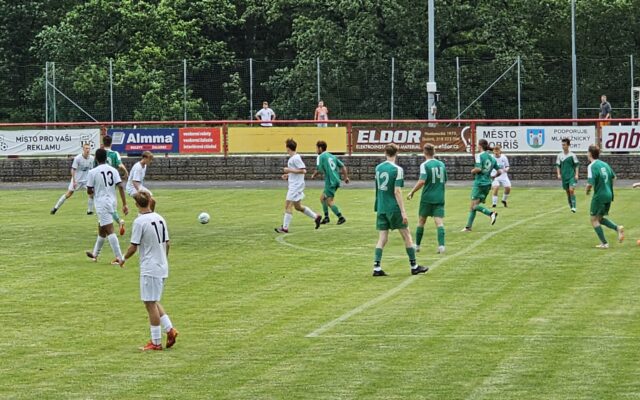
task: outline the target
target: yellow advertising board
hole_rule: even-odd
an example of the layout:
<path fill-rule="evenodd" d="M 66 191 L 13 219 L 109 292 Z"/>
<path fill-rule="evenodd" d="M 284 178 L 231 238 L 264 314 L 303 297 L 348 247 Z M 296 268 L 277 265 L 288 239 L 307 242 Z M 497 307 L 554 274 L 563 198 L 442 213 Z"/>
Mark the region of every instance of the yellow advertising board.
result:
<path fill-rule="evenodd" d="M 328 143 L 328 151 L 338 153 L 347 153 L 347 142 L 346 127 L 277 127 L 228 127 L 228 153 L 286 153 L 285 143 L 288 138 L 293 138 L 298 144 L 297 152 L 302 153 L 316 153 L 316 141 L 323 140 Z"/>

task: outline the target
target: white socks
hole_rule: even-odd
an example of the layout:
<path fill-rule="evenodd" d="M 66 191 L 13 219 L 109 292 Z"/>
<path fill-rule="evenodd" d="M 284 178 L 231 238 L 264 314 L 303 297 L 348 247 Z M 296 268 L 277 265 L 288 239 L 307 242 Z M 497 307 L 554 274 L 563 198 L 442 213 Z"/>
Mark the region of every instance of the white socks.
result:
<path fill-rule="evenodd" d="M 66 198 L 66 194 L 63 194 L 58 200 L 54 207 L 56 209 L 57 209 L 65 202 Z"/>
<path fill-rule="evenodd" d="M 161 330 L 161 326 L 156 326 L 150 325 L 151 339 L 152 343 L 156 345 L 160 345 L 162 336 Z"/>
<path fill-rule="evenodd" d="M 92 253 L 95 258 L 97 258 L 102 248 L 105 241 L 105 238 L 98 236 L 96 242 L 94 246 L 93 253 Z"/>
<path fill-rule="evenodd" d="M 123 260 L 123 256 L 120 248 L 118 239 L 114 232 L 113 234 L 108 235 L 107 238 L 113 251 L 115 255 L 118 260 Z"/>
<path fill-rule="evenodd" d="M 497 204 L 498 200 L 498 196 L 492 196 L 492 204 L 495 205 Z"/>
<path fill-rule="evenodd" d="M 502 199 L 502 201 L 506 201 L 509 195 L 507 194 L 503 194 Z"/>
<path fill-rule="evenodd" d="M 304 214 L 312 219 L 316 219 L 317 218 L 317 214 L 307 207 L 305 205 L 304 210 Z"/>
<path fill-rule="evenodd" d="M 289 226 L 293 217 L 293 215 L 285 212 L 283 220 L 283 227 L 284 229 L 288 229 Z"/>
<path fill-rule="evenodd" d="M 90 197 L 88 199 L 88 206 L 87 210 L 88 212 L 92 212 L 94 207 L 94 199 Z"/>
<path fill-rule="evenodd" d="M 169 332 L 172 328 L 173 326 L 167 314 L 164 314 L 160 319 L 161 324 L 165 332 Z"/>

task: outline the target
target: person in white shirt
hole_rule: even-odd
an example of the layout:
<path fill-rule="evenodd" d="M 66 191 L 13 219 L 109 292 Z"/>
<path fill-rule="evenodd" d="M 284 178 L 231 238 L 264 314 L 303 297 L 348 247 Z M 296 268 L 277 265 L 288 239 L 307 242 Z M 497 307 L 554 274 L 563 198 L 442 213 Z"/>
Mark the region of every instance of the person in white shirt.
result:
<path fill-rule="evenodd" d="M 105 240 L 108 240 L 116 258 L 112 263 L 118 264 L 123 258 L 117 237 L 114 232 L 113 222 L 114 222 L 113 214 L 117 208 L 116 187 L 118 189 L 122 203 L 122 208 L 124 215 L 128 215 L 128 209 L 120 175 L 116 169 L 106 164 L 107 152 L 103 149 L 97 149 L 95 156 L 98 166 L 92 169 L 89 173 L 87 184 L 87 191 L 90 196 L 93 196 L 96 213 L 98 217 L 99 226 L 97 239 L 92 252 L 87 251 L 86 254 L 92 261 L 96 262 Z"/>
<path fill-rule="evenodd" d="M 70 198 L 76 190 L 81 190 L 87 187 L 86 186 L 89 172 L 93 167 L 94 163 L 94 157 L 90 155 L 91 148 L 90 144 L 87 143 L 82 146 L 82 153 L 74 157 L 71 168 L 71 180 L 67 192 L 60 197 L 53 208 L 51 209 L 50 214 L 55 214 L 68 198 Z M 87 215 L 93 214 L 93 198 L 89 196 L 87 208 Z"/>
<path fill-rule="evenodd" d="M 319 228 L 322 218 L 308 207 L 302 205 L 301 201 L 304 197 L 306 167 L 300 155 L 296 153 L 297 143 L 291 138 L 286 141 L 286 147 L 289 157 L 287 167 L 284 167 L 284 173 L 281 178 L 288 181 L 288 190 L 285 203 L 285 211 L 283 219 L 283 224 L 274 230 L 279 233 L 288 233 L 289 226 L 293 216 L 293 208 L 303 213 L 307 216 L 315 221 L 315 229 Z"/>
<path fill-rule="evenodd" d="M 166 343 L 166 348 L 172 347 L 175 343 L 178 332 L 173 326 L 169 317 L 160 303 L 163 291 L 168 274 L 168 257 L 170 245 L 170 239 L 167 224 L 163 217 L 150 209 L 151 195 L 147 192 L 141 191 L 133 195 L 139 214 L 133 223 L 131 238 L 131 244 L 120 264 L 124 266 L 125 261 L 134 255 L 139 247 L 140 279 L 140 289 L 141 299 L 144 303 L 149 316 L 151 339 L 141 350 L 162 350 L 162 327 L 165 331 L 167 336 Z"/>
<path fill-rule="evenodd" d="M 501 201 L 504 207 L 507 207 L 507 200 L 511 190 L 511 183 L 508 174 L 510 166 L 508 159 L 502 152 L 500 145 L 496 144 L 493 149 L 494 156 L 498 164 L 502 166 L 503 173 L 497 176 L 496 176 L 496 170 L 492 171 L 492 175 L 493 179 L 492 184 L 492 207 L 497 207 L 499 188 L 501 184 L 504 188 L 504 193 Z"/>
<path fill-rule="evenodd" d="M 150 207 L 154 212 L 156 203 L 152 196 L 152 192 L 144 186 L 144 179 L 146 174 L 147 166 L 151 164 L 153 160 L 153 153 L 146 151 L 142 153 L 142 159 L 134 165 L 131 169 L 126 187 L 126 190 L 129 195 L 133 197 L 137 192 L 147 192 L 150 196 L 151 200 Z"/>
<path fill-rule="evenodd" d="M 274 111 L 270 108 L 267 101 L 263 101 L 263 108 L 257 112 L 255 116 L 257 120 L 266 121 L 268 122 L 265 122 L 261 123 L 261 126 L 266 127 L 271 127 L 273 124 L 267 121 L 271 121 L 276 119 L 276 115 Z"/>

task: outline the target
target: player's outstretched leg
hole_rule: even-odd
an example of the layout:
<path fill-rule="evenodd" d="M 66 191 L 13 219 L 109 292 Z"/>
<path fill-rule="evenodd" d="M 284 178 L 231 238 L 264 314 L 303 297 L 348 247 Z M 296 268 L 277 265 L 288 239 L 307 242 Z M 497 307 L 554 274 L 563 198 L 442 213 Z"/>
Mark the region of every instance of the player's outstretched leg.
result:
<path fill-rule="evenodd" d="M 72 192 L 67 192 L 61 196 L 56 203 L 52 209 L 51 208 L 50 214 L 55 214 L 59 208 L 63 205 L 67 198 L 68 199 L 74 193 Z"/>

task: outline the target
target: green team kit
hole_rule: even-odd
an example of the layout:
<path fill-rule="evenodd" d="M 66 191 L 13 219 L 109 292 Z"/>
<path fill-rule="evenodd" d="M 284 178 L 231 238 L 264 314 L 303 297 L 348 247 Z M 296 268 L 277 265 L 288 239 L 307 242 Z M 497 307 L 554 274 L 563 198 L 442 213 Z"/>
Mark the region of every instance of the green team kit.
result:
<path fill-rule="evenodd" d="M 324 195 L 328 198 L 334 198 L 337 190 L 340 186 L 341 182 L 340 170 L 344 165 L 341 160 L 332 154 L 325 151 L 317 157 L 317 170 L 323 174 L 325 183 L 324 188 Z"/>
<path fill-rule="evenodd" d="M 419 216 L 424 217 L 437 217 L 444 218 L 445 214 L 444 208 L 445 204 L 445 185 L 447 181 L 447 175 L 445 165 L 440 161 L 435 159 L 431 159 L 421 164 L 420 169 L 420 175 L 419 179 L 424 181 L 425 183 L 422 189 L 419 211 Z"/>
<path fill-rule="evenodd" d="M 563 190 L 567 191 L 567 200 L 572 211 L 575 212 L 577 203 L 576 200 L 575 193 L 572 194 L 572 189 L 577 185 L 576 174 L 579 167 L 579 161 L 576 155 L 572 152 L 565 153 L 561 152 L 557 157 L 556 162 L 556 166 L 559 170 L 562 183 Z"/>
<path fill-rule="evenodd" d="M 593 197 L 592 197 L 590 213 L 593 216 L 607 216 L 610 209 L 611 203 L 614 199 L 613 190 L 613 181 L 616 176 L 614 172 L 608 164 L 600 160 L 594 160 L 588 167 L 588 182 L 593 188 Z"/>
<path fill-rule="evenodd" d="M 481 171 L 475 175 L 471 197 L 472 200 L 478 200 L 484 204 L 486 196 L 490 193 L 492 180 L 491 175 L 492 170 L 499 170 L 501 167 L 496 160 L 491 152 L 492 151 L 484 151 L 476 156 L 475 167 L 480 169 Z"/>
<path fill-rule="evenodd" d="M 386 161 L 376 166 L 375 173 L 376 196 L 374 210 L 377 214 L 376 226 L 377 230 L 390 230 L 407 228 L 408 224 L 404 224 L 399 205 L 395 196 L 395 187 L 404 187 L 404 171 L 401 167 L 389 161 Z"/>

